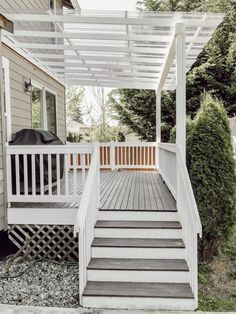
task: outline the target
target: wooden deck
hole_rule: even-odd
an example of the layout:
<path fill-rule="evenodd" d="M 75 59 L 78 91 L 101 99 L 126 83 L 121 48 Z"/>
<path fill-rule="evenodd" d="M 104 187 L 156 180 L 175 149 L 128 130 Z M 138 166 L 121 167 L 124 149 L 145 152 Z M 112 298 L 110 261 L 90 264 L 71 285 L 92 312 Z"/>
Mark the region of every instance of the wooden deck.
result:
<path fill-rule="evenodd" d="M 146 210 L 151 211 L 174 210 L 176 209 L 176 204 L 174 199 L 164 183 L 163 182 L 161 177 L 157 172 L 151 171 L 135 171 L 122 170 L 118 171 L 101 171 L 100 177 L 101 201 L 101 210 L 127 210 L 142 211 Z M 62 208 L 77 207 L 79 203 L 12 203 L 12 207 L 43 208 Z M 73 175 L 71 175 L 69 182 L 69 186 L 73 186 Z M 82 184 L 82 180 L 79 180 L 78 191 L 81 191 Z"/>

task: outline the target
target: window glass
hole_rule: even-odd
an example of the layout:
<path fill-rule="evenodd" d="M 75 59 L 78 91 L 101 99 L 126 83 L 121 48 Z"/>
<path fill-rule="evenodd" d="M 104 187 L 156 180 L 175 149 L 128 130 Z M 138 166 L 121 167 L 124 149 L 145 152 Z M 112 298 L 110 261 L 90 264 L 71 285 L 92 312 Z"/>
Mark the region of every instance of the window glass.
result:
<path fill-rule="evenodd" d="M 42 129 L 41 109 L 42 99 L 42 90 L 36 87 L 32 87 L 32 128 L 35 129 Z"/>
<path fill-rule="evenodd" d="M 53 94 L 47 91 L 46 92 L 46 96 L 47 114 L 47 130 L 52 132 L 55 134 L 57 133 L 56 118 L 56 96 Z"/>

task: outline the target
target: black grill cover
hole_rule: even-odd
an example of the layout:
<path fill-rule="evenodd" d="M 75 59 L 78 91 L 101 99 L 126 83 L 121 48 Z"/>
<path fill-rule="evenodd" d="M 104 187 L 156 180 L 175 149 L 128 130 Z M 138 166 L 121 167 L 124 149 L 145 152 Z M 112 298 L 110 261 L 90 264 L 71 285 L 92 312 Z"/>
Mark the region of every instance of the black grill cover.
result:
<path fill-rule="evenodd" d="M 11 145 L 63 145 L 63 143 L 54 133 L 47 131 L 42 130 L 26 129 L 22 129 L 21 131 L 17 132 L 14 140 L 9 143 Z M 35 167 L 36 191 L 39 192 L 40 186 L 40 160 L 39 155 L 35 155 Z M 28 188 L 29 192 L 32 191 L 32 176 L 31 155 L 27 155 L 28 177 Z M 19 156 L 20 179 L 21 193 L 25 192 L 24 191 L 24 174 L 23 159 L 23 155 Z M 14 195 L 16 192 L 16 179 L 15 158 L 13 155 L 11 160 L 12 170 L 12 191 Z M 48 159 L 47 155 L 43 155 L 44 173 L 44 189 L 47 190 L 48 180 Z M 57 178 L 56 167 L 56 155 L 52 155 L 51 161 L 52 167 L 52 183 L 55 183 Z M 60 155 L 60 178 L 64 177 L 63 176 L 64 168 L 64 155 Z"/>

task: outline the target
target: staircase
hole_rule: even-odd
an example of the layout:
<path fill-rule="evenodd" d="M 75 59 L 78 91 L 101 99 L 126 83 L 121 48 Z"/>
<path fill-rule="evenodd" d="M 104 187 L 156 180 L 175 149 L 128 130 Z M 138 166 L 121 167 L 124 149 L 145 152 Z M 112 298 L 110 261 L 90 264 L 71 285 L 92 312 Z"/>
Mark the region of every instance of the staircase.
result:
<path fill-rule="evenodd" d="M 91 259 L 87 268 L 87 282 L 82 297 L 82 303 L 84 307 L 105 308 L 140 309 L 185 310 L 193 310 L 195 307 L 195 302 L 192 290 L 190 286 L 190 275 L 188 266 L 185 259 L 185 247 L 182 237 L 182 228 L 179 222 L 177 211 L 125 211 L 99 210 L 98 219 L 95 225 L 95 236 L 92 242 L 91 249 Z"/>

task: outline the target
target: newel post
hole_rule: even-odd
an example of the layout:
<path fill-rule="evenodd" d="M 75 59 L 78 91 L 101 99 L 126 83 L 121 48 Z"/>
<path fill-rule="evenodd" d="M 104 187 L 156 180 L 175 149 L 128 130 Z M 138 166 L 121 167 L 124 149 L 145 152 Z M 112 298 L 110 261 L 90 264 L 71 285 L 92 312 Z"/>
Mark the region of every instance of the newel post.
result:
<path fill-rule="evenodd" d="M 176 164 L 177 174 L 177 194 L 176 192 L 177 197 L 176 202 L 177 200 L 177 208 L 181 210 L 182 197 L 180 180 L 181 170 L 178 166 L 180 157 L 182 157 L 186 163 L 186 71 L 185 48 L 186 50 L 185 43 L 185 24 L 182 22 L 178 22 L 175 24 L 176 42 L 176 149 L 177 147 L 176 154 L 176 158 L 177 166 Z"/>
<path fill-rule="evenodd" d="M 114 171 L 115 169 L 115 146 L 113 141 L 111 141 L 110 144 L 110 161 L 111 171 Z"/>

